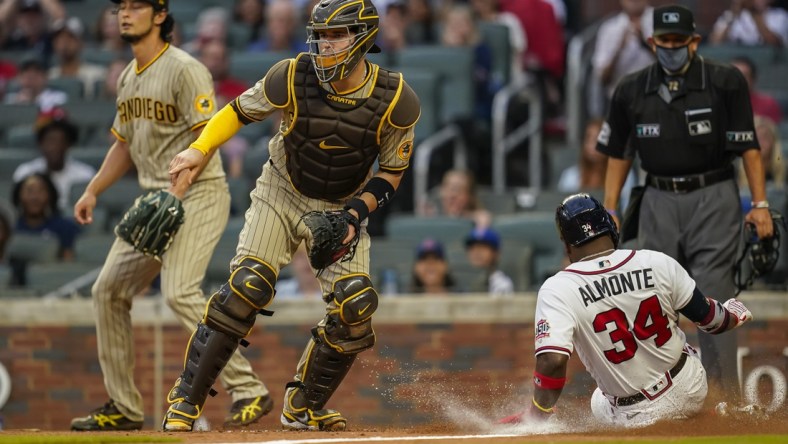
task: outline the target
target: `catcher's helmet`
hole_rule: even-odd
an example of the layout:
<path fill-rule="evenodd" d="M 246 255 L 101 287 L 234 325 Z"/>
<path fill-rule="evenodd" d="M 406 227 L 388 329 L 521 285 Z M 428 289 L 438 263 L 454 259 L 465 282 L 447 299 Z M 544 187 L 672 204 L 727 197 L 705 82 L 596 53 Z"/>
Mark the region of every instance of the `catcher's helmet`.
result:
<path fill-rule="evenodd" d="M 327 82 L 347 77 L 364 57 L 367 52 L 381 52 L 375 44 L 375 38 L 378 32 L 379 18 L 377 11 L 371 0 L 321 0 L 313 9 L 307 29 L 309 50 L 316 73 L 321 82 Z M 338 52 L 326 51 L 321 52 L 319 32 L 331 29 L 342 29 L 354 34 L 352 44 L 347 48 Z"/>
<path fill-rule="evenodd" d="M 584 193 L 568 196 L 558 207 L 556 211 L 556 224 L 562 241 L 569 245 L 576 247 L 605 234 L 609 234 L 615 246 L 618 247 L 618 232 L 614 222 L 602 204 L 596 198 Z"/>

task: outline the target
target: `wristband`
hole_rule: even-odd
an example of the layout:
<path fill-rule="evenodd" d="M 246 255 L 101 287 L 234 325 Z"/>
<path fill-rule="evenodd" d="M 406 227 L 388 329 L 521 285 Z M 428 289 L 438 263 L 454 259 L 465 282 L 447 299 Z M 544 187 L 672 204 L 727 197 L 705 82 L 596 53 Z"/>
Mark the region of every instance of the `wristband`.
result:
<path fill-rule="evenodd" d="M 396 189 L 386 180 L 380 177 L 372 177 L 366 184 L 361 193 L 367 192 L 373 195 L 377 203 L 377 208 L 382 208 L 392 199 L 396 191 Z"/>
<path fill-rule="evenodd" d="M 562 389 L 566 382 L 566 378 L 555 378 L 543 375 L 535 371 L 533 377 L 534 385 L 539 388 L 543 389 L 552 390 Z"/>
<path fill-rule="evenodd" d="M 358 215 L 359 222 L 361 222 L 368 217 L 370 212 L 368 207 L 366 203 L 361 199 L 357 197 L 354 197 L 346 203 L 344 208 L 346 211 L 350 209 L 355 210 Z"/>
<path fill-rule="evenodd" d="M 532 398 L 532 404 L 541 412 L 547 414 L 551 414 L 555 413 L 555 411 L 554 407 L 546 408 L 539 405 L 535 398 Z"/>
<path fill-rule="evenodd" d="M 763 201 L 752 201 L 750 206 L 754 209 L 766 209 L 770 208 L 769 203 L 769 202 L 765 200 Z"/>

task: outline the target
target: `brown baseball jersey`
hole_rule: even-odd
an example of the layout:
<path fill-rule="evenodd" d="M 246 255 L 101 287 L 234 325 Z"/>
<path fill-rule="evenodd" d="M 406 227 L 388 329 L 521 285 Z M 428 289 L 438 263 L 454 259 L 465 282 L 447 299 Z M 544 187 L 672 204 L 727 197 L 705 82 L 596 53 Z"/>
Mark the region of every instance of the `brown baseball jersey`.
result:
<path fill-rule="evenodd" d="M 186 220 L 160 262 L 139 253 L 124 241 L 116 238 L 92 291 L 95 302 L 99 356 L 107 391 L 120 411 L 131 420 L 138 421 L 144 418 L 142 397 L 134 384 L 134 356 L 130 314 L 131 298 L 145 291 L 159 272 L 161 276 L 161 291 L 166 301 L 187 329 L 193 332 L 203 315 L 206 301 L 201 286 L 211 256 L 227 223 L 229 212 L 230 198 L 220 156 L 214 156 L 183 199 Z M 169 187 L 168 167 L 172 158 L 196 139 L 195 130 L 206 124 L 216 111 L 212 78 L 204 66 L 185 52 L 168 44 L 151 62 L 141 68 L 134 60 L 126 67 L 118 81 L 117 113 L 111 131 L 120 140 L 127 143 L 142 189 L 160 189 Z M 267 394 L 268 390 L 253 372 L 248 362 L 237 351 L 220 376 L 223 386 L 231 392 L 233 401 Z"/>

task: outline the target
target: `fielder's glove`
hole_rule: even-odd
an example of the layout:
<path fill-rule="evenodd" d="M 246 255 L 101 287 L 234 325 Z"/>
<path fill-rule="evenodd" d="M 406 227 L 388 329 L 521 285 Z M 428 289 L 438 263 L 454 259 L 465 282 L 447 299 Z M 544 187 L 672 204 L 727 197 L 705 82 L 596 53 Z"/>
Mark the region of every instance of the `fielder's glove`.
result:
<path fill-rule="evenodd" d="M 741 302 L 735 298 L 731 298 L 722 304 L 731 314 L 735 318 L 737 323 L 733 328 L 739 327 L 745 323 L 752 320 L 752 315 L 749 309 Z"/>
<path fill-rule="evenodd" d="M 137 199 L 132 207 L 127 211 L 122 219 L 115 228 L 115 235 L 132 245 L 137 251 L 160 260 L 162 255 L 170 245 L 176 233 L 184 221 L 184 211 L 181 200 L 165 190 L 151 192 Z"/>
<path fill-rule="evenodd" d="M 335 211 L 313 211 L 305 214 L 302 219 L 311 232 L 313 239 L 312 247 L 309 252 L 310 265 L 319 272 L 331 265 L 339 260 L 344 262 L 353 259 L 360 236 L 360 221 L 346 210 L 337 210 Z M 355 229 L 355 235 L 347 244 L 343 243 L 348 233 L 349 225 L 353 225 Z"/>

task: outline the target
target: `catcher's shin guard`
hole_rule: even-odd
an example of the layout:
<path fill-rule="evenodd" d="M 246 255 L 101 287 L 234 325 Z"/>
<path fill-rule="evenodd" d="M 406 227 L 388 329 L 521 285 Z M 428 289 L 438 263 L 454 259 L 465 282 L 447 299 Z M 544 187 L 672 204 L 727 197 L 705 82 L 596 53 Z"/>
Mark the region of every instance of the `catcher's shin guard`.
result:
<path fill-rule="evenodd" d="M 248 334 L 254 324 L 256 315 L 260 313 L 270 315 L 264 308 L 273 300 L 274 288 L 277 276 L 272 266 L 259 259 L 246 256 L 232 273 L 228 282 L 221 287 L 211 298 L 208 304 L 204 321 L 199 324 L 187 349 L 184 370 L 173 389 L 169 393 L 167 401 L 171 404 L 164 421 L 163 429 L 172 431 L 191 430 L 194 422 L 199 416 L 203 405 L 216 379 L 227 363 L 243 338 Z"/>
<path fill-rule="evenodd" d="M 371 325 L 371 316 L 377 308 L 378 298 L 367 275 L 356 274 L 343 277 L 336 281 L 332 293 L 326 297 L 329 304 L 327 308 L 328 313 L 313 331 L 313 336 L 303 354 L 297 369 L 296 381 L 287 385 L 282 420 L 283 425 L 288 428 L 304 428 L 326 430 L 344 430 L 347 421 L 336 411 L 322 409 L 344 379 L 351 367 L 357 354 L 373 346 L 375 338 Z"/>
<path fill-rule="evenodd" d="M 191 431 L 195 420 L 200 416 L 202 407 L 217 377 L 239 345 L 239 338 L 220 332 L 205 324 L 200 323 L 192 338 L 186 353 L 184 369 L 180 377 L 168 394 L 167 401 L 170 405 L 166 414 L 162 427 L 166 431 Z"/>

